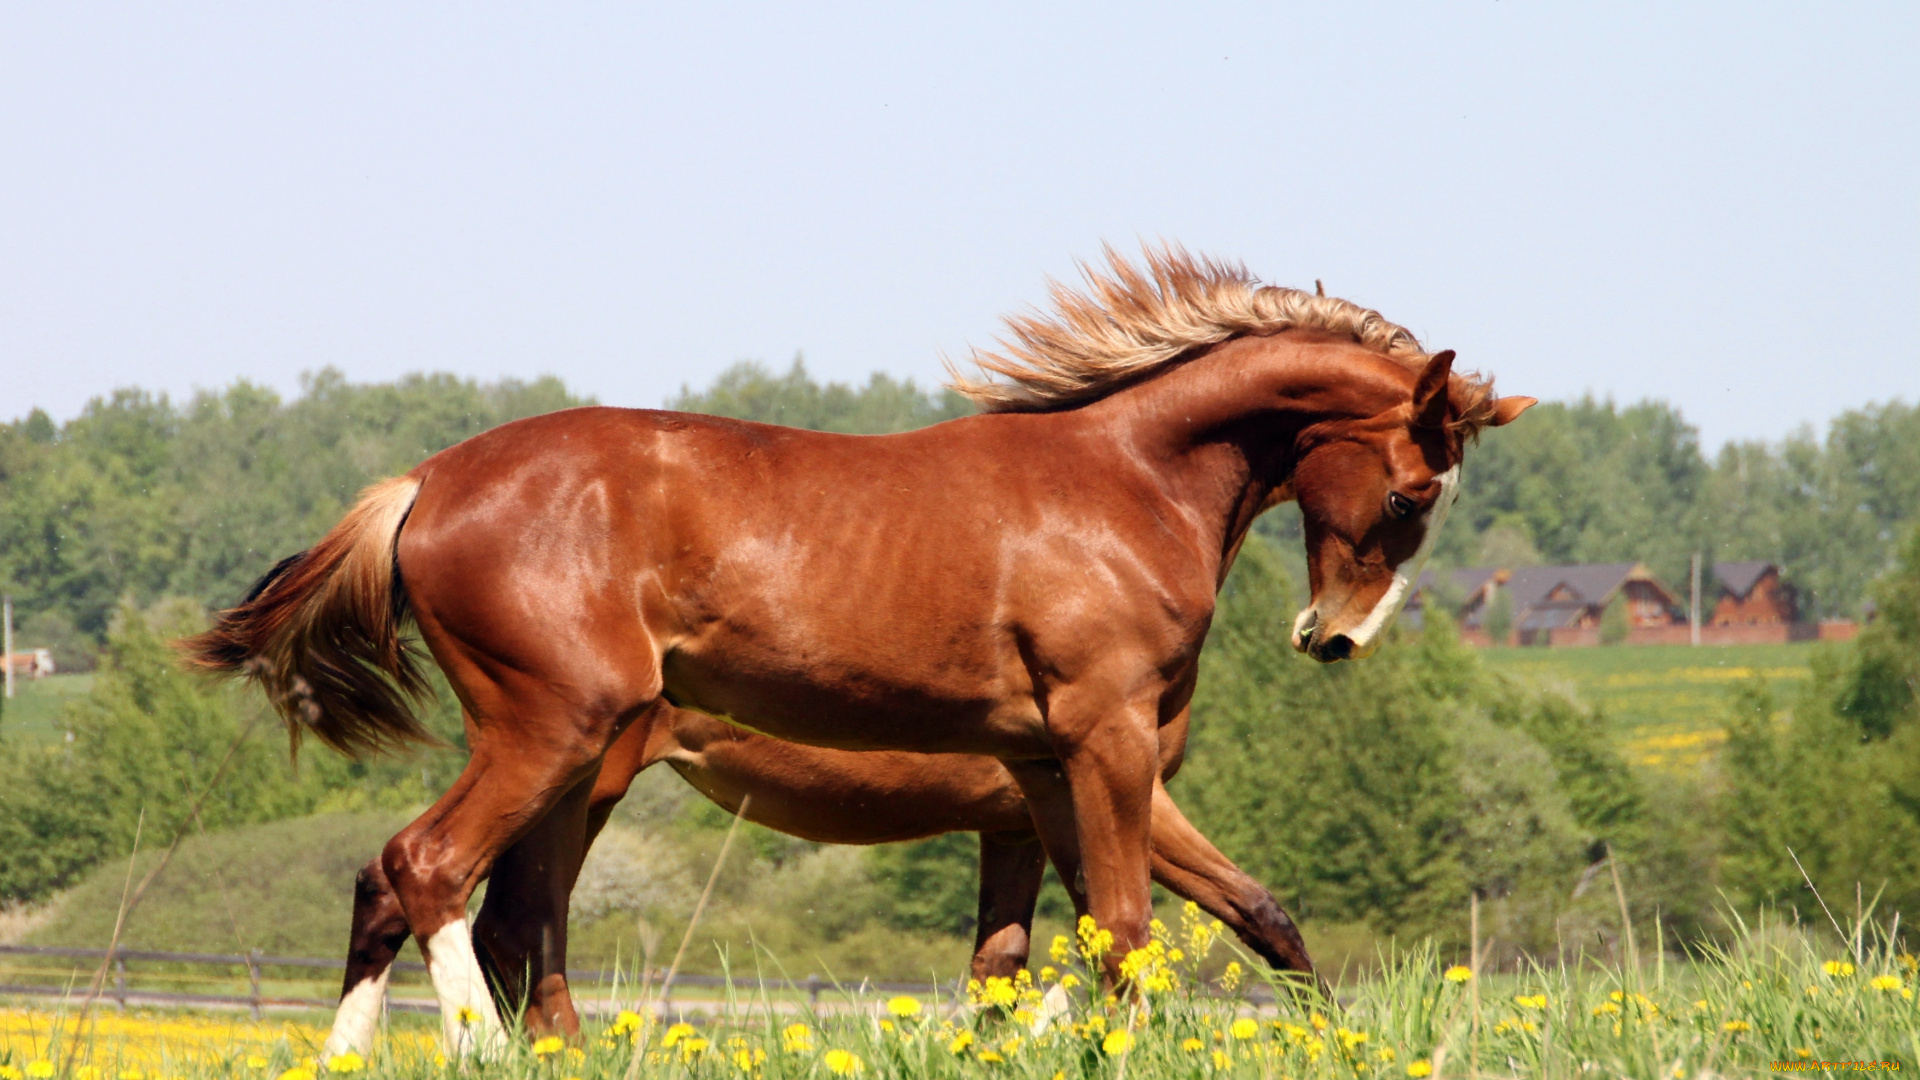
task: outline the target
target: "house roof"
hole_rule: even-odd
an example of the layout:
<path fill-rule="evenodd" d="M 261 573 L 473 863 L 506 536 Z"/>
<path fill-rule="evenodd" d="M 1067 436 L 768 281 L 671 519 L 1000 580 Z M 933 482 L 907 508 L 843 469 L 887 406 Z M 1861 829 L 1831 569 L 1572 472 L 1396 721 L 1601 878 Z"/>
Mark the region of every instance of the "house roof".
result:
<path fill-rule="evenodd" d="M 1588 606 L 1585 602 L 1573 601 L 1549 601 L 1527 609 L 1516 628 L 1522 631 L 1551 630 L 1571 625 L 1587 612 Z"/>
<path fill-rule="evenodd" d="M 1713 574 L 1720 584 L 1738 600 L 1745 600 L 1754 587 L 1767 572 L 1774 569 L 1774 564 L 1764 561 L 1727 561 L 1713 563 Z"/>
<path fill-rule="evenodd" d="M 1560 566 L 1515 568 L 1507 585 L 1516 612 L 1525 611 L 1548 602 L 1548 598 L 1565 585 L 1566 599 L 1597 605 L 1605 603 L 1630 579 L 1652 577 L 1641 563 L 1612 563 Z"/>

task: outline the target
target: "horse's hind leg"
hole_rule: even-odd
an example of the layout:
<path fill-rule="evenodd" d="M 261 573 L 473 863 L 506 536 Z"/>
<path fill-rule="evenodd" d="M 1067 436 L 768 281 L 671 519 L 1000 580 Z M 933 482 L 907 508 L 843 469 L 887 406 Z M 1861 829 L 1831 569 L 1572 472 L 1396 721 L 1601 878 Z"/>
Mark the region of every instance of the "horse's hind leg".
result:
<path fill-rule="evenodd" d="M 524 1021 L 528 1032 L 578 1034 L 579 1024 L 566 979 L 566 936 L 571 894 L 588 850 L 637 775 L 657 760 L 665 748 L 657 737 L 662 709 L 658 705 L 631 723 L 606 752 L 593 783 L 572 789 L 541 822 L 501 854 L 492 871 L 487 896 L 474 923 L 474 940 L 481 945 L 480 957 L 493 984 L 496 1005 L 503 1008 L 525 1004 Z"/>
<path fill-rule="evenodd" d="M 350 945 L 341 999 L 333 1025 L 322 1052 L 323 1061 L 348 1052 L 366 1057 L 371 1051 L 384 1006 L 391 965 L 410 934 L 409 923 L 387 878 L 381 858 L 375 857 L 356 876 Z"/>
<path fill-rule="evenodd" d="M 479 964 L 465 916 L 466 901 L 501 853 L 538 823 L 572 790 L 590 781 L 606 741 L 579 732 L 571 717 L 554 717 L 543 724 L 539 712 L 522 707 L 514 712 L 515 724 L 483 732 L 467 766 L 453 786 L 428 811 L 389 842 L 383 853 L 384 867 L 423 951 L 439 1002 L 449 1050 L 462 1053 L 499 1040 L 503 1029 L 487 981 Z M 519 736 L 529 731 L 546 736 L 539 742 Z M 558 713 L 558 701 L 545 703 Z"/>
<path fill-rule="evenodd" d="M 1028 963 L 1031 944 L 1031 927 L 1046 865 L 1045 851 L 1033 833 L 980 834 L 980 889 L 975 951 L 971 967 L 972 978 L 984 980 L 990 977 L 1011 977 Z"/>

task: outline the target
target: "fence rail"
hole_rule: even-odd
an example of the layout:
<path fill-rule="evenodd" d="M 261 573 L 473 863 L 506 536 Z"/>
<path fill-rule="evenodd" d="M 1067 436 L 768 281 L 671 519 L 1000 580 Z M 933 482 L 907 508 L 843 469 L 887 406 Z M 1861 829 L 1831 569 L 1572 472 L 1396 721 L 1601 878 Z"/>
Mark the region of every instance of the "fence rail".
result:
<path fill-rule="evenodd" d="M 114 981 L 99 996 L 123 1007 L 129 1004 L 194 1004 L 249 1007 L 257 1018 L 265 1008 L 333 1008 L 338 1000 L 266 994 L 262 990 L 262 968 L 293 968 L 345 971 L 344 960 L 271 956 L 260 953 L 212 953 L 0 944 L 0 956 L 36 956 L 98 961 L 109 960 Z M 129 988 L 127 961 L 245 968 L 250 990 L 246 995 L 202 994 Z M 864 980 L 835 984 L 811 974 L 804 979 L 758 978 L 750 981 L 753 986 L 806 994 L 811 1004 L 817 1005 L 822 992 L 840 985 L 872 993 L 958 995 L 961 984 Z M 652 972 L 645 982 L 659 989 L 658 1000 L 668 1002 L 672 990 L 679 987 L 726 988 L 731 982 L 726 977 L 683 973 L 675 975 L 672 986 L 661 986 L 664 972 Z M 0 995 L 72 998 L 82 992 L 73 986 L 21 985 L 0 983 Z M 639 983 L 639 979 L 608 971 L 568 968 L 569 984 Z M 438 1000 L 389 997 L 390 1010 L 438 1014 Z M 391 966 L 395 972 L 424 973 L 427 967 L 418 961 L 397 961 Z M 730 980 L 738 986 L 747 980 Z"/>

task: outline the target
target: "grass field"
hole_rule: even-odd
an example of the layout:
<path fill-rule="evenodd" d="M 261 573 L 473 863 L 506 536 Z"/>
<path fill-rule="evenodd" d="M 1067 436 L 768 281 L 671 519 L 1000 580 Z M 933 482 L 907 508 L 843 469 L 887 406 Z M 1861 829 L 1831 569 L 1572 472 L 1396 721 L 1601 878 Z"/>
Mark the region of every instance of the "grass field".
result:
<path fill-rule="evenodd" d="M 1566 691 L 1602 711 L 1632 761 L 1643 766 L 1680 770 L 1695 769 L 1725 741 L 1724 708 L 1730 686 L 1758 675 L 1784 700 L 1810 673 L 1810 660 L 1821 644 L 1797 644 L 1707 647 L 1667 646 L 1607 646 L 1583 648 L 1499 648 L 1483 650 L 1480 655 L 1497 670 Z"/>
<path fill-rule="evenodd" d="M 69 699 L 85 696 L 91 689 L 94 676 L 90 673 L 51 676 L 39 680 L 20 678 L 15 682 L 16 696 L 5 703 L 4 713 L 0 715 L 0 739 L 29 743 L 57 742 L 64 736 L 59 721 L 61 710 Z"/>
<path fill-rule="evenodd" d="M 1729 950 L 1680 962 L 1661 955 L 1636 966 L 1586 962 L 1483 977 L 1422 947 L 1394 958 L 1335 1003 L 1276 984 L 1273 1004 L 1258 1005 L 1241 995 L 1258 971 L 1244 956 L 1217 982 L 1203 986 L 1194 974 L 1210 951 L 1227 948 L 1217 927 L 1188 912 L 1176 930 L 1156 925 L 1156 942 L 1126 960 L 1144 1001 L 1090 992 L 1085 957 L 1102 953 L 1101 931 L 1083 924 L 1076 943 L 1057 937 L 1040 972 L 972 986 L 962 1001 L 845 993 L 830 1013 L 760 998 L 750 981 L 740 981 L 720 1012 L 690 1024 L 653 1021 L 643 1005 L 572 1040 L 510 1038 L 473 1061 L 451 1052 L 416 1019 L 397 1020 L 370 1055 L 320 1060 L 321 1027 L 308 1023 L 251 1023 L 219 1017 L 101 1012 L 82 1024 L 75 1009 L 0 1012 L 0 1076 L 8 1080 L 236 1080 L 307 1080 L 348 1074 L 414 1079 L 486 1076 L 610 1080 L 615 1077 L 876 1078 L 1018 1077 L 1022 1080 L 1208 1078 L 1638 1077 L 1661 1080 L 1823 1070 L 1817 1063 L 1871 1063 L 1874 1071 L 1920 1066 L 1920 1008 L 1913 989 L 1916 961 L 1856 932 L 1846 940 L 1786 926 L 1743 928 Z"/>

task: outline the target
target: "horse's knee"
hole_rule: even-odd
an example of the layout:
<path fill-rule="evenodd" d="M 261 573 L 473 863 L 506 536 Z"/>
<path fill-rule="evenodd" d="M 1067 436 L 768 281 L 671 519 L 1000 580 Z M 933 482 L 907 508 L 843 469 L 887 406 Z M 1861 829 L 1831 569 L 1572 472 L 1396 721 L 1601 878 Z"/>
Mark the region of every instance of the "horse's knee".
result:
<path fill-rule="evenodd" d="M 364 951 L 379 945 L 396 951 L 411 931 L 403 908 L 386 874 L 383 858 L 375 857 L 356 874 L 354 894 L 354 950 Z"/>
<path fill-rule="evenodd" d="M 424 941 L 447 922 L 463 918 L 468 889 L 463 876 L 455 873 L 444 859 L 435 858 L 424 833 L 410 828 L 393 838 L 383 849 L 380 860 L 389 891 L 413 925 L 413 931 Z"/>

